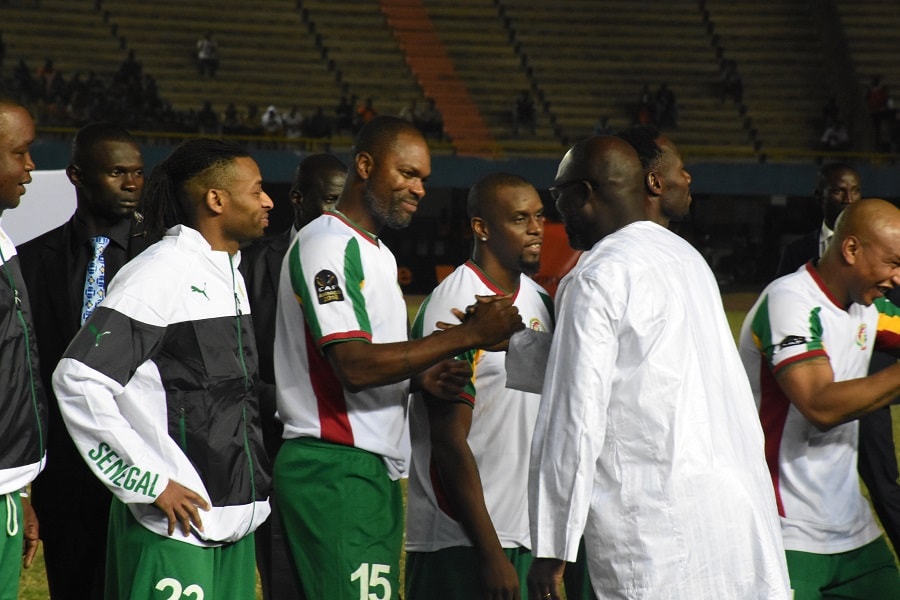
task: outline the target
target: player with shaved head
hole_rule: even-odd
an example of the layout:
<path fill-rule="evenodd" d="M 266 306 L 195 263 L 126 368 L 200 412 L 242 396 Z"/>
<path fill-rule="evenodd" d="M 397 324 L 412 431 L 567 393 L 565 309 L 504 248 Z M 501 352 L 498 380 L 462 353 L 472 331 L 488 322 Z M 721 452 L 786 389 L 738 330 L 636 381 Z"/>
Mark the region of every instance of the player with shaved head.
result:
<path fill-rule="evenodd" d="M 766 439 L 766 456 L 774 487 L 793 590 L 797 600 L 830 597 L 855 598 L 900 598 L 900 578 L 895 561 L 860 489 L 857 471 L 858 425 L 856 419 L 890 403 L 900 392 L 900 364 L 895 364 L 871 376 L 865 376 L 874 347 L 897 354 L 900 345 L 900 310 L 883 296 L 900 284 L 900 209 L 879 198 L 851 202 L 838 217 L 833 238 L 821 258 L 769 284 L 744 320 L 740 341 L 741 358 L 750 377 Z"/>

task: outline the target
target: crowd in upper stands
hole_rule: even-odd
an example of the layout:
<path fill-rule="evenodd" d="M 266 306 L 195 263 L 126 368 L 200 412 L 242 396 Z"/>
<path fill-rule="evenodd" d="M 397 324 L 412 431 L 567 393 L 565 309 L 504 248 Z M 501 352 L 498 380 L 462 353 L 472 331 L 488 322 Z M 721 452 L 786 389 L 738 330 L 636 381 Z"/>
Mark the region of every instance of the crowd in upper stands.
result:
<path fill-rule="evenodd" d="M 297 105 L 282 111 L 272 104 L 263 110 L 253 103 L 241 108 L 231 101 L 218 113 L 207 100 L 197 109 L 178 110 L 161 97 L 155 80 L 130 51 L 112 77 L 104 77 L 93 71 L 66 74 L 56 67 L 51 57 L 35 70 L 22 59 L 6 73 L 0 64 L 0 89 L 32 109 L 38 125 L 50 127 L 80 127 L 87 123 L 99 120 L 112 120 L 134 131 L 150 131 L 286 138 L 329 138 L 334 135 L 354 135 L 367 122 L 378 114 L 372 97 L 358 103 L 356 95 L 341 98 L 330 115 L 321 105 L 305 116 Z M 442 118 L 433 101 L 429 98 L 426 105 L 413 110 L 405 117 L 431 138 L 444 139 Z"/>
<path fill-rule="evenodd" d="M 217 111 L 208 100 L 193 108 L 176 108 L 161 96 L 154 77 L 145 72 L 133 49 L 110 76 L 90 70 L 65 73 L 48 56 L 40 67 L 34 68 L 21 58 L 14 64 L 6 60 L 6 48 L 0 33 L 0 91 L 30 107 L 39 127 L 76 128 L 100 119 L 111 120 L 135 131 L 273 138 L 281 140 L 324 139 L 334 136 L 354 136 L 364 124 L 380 113 L 372 97 L 361 99 L 354 94 L 342 96 L 332 110 L 322 107 L 261 107 L 251 103 L 241 107 L 231 101 Z M 877 150 L 896 153 L 900 147 L 900 121 L 887 85 L 880 76 L 874 76 L 864 98 L 872 118 Z M 632 111 L 632 122 L 652 125 L 665 129 L 677 128 L 679 107 L 674 91 L 663 81 L 655 92 L 646 83 Z M 846 151 L 854 145 L 846 122 L 832 97 L 823 109 L 817 149 L 829 151 Z M 427 98 L 425 103 L 410 100 L 397 115 L 413 124 L 428 137 L 441 141 L 447 140 L 442 116 L 433 99 Z M 524 89 L 514 100 L 509 133 L 516 137 L 526 134 L 534 136 L 538 111 L 529 91 Z M 734 61 L 723 60 L 720 76 L 722 102 L 730 99 L 740 105 L 743 101 L 743 85 Z M 197 65 L 199 74 L 214 77 L 219 61 L 203 57 L 214 42 L 208 31 L 198 42 Z M 611 131 L 608 118 L 594 127 L 594 134 Z"/>

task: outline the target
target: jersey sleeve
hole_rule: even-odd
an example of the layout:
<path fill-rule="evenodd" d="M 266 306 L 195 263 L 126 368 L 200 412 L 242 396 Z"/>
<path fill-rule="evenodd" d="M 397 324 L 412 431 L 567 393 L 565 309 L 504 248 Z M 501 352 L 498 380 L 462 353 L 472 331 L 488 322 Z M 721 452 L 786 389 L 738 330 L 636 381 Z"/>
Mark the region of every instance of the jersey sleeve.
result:
<path fill-rule="evenodd" d="M 437 330 L 437 322 L 456 323 L 457 319 L 452 312 L 454 308 L 462 310 L 475 301 L 474 292 L 466 293 L 449 284 L 457 279 L 452 277 L 446 280 L 425 299 L 419 309 L 413 323 L 411 338 L 417 339 L 427 336 Z M 477 392 L 476 383 L 477 366 L 484 354 L 483 350 L 471 349 L 456 356 L 455 359 L 466 361 L 472 370 L 472 376 L 456 399 L 462 402 L 474 407 Z"/>
<path fill-rule="evenodd" d="M 775 375 L 785 368 L 798 362 L 821 356 L 828 356 L 822 340 L 823 331 L 820 314 L 823 307 L 811 303 L 801 295 L 787 290 L 775 288 L 768 293 L 759 304 L 749 326 L 753 341 Z"/>
<path fill-rule="evenodd" d="M 301 307 L 314 339 L 320 347 L 335 342 L 351 340 L 372 341 L 372 329 L 363 292 L 366 276 L 363 267 L 359 240 L 355 237 L 343 237 L 319 235 L 294 244 L 290 247 L 288 258 L 290 282 L 295 296 Z"/>
<path fill-rule="evenodd" d="M 874 303 L 879 313 L 875 345 L 877 350 L 889 352 L 896 354 L 900 351 L 900 308 L 885 297 L 875 299 Z"/>
<path fill-rule="evenodd" d="M 535 557 L 551 557 L 574 562 L 587 518 L 593 492 L 594 472 L 605 441 L 609 406 L 619 347 L 619 328 L 627 302 L 623 286 L 612 280 L 601 281 L 593 277 L 581 276 L 568 282 L 562 297 L 546 369 L 546 378 L 532 443 L 528 489 L 533 552 Z"/>
<path fill-rule="evenodd" d="M 144 321 L 109 307 L 105 304 L 98 307 L 70 344 L 53 375 L 53 385 L 65 423 L 79 451 L 93 473 L 124 503 L 152 503 L 169 482 L 169 469 L 163 459 L 148 452 L 148 446 L 120 409 L 117 399 L 133 377 L 153 377 L 153 368 L 147 361 L 162 339 L 166 329 L 151 315 Z M 138 486 L 129 483 L 134 472 L 142 473 L 154 485 Z"/>

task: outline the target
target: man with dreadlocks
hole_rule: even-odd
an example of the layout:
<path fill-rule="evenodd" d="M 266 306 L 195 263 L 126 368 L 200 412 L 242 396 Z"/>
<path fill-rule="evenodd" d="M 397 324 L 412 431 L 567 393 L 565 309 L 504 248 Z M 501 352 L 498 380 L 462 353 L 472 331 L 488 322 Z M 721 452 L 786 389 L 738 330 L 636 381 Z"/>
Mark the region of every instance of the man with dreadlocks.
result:
<path fill-rule="evenodd" d="M 114 493 L 110 519 L 105 597 L 149 600 L 158 596 L 228 599 L 253 598 L 255 591 L 254 529 L 269 515 L 270 472 L 263 447 L 256 390 L 257 356 L 245 284 L 238 270 L 240 244 L 262 235 L 273 203 L 263 190 L 259 167 L 242 148 L 230 142 L 197 138 L 183 144 L 155 169 L 143 188 L 148 230 L 167 229 L 163 239 L 120 270 L 102 304 L 96 308 L 67 349 L 54 374 L 53 383 L 64 420 L 90 470 Z"/>

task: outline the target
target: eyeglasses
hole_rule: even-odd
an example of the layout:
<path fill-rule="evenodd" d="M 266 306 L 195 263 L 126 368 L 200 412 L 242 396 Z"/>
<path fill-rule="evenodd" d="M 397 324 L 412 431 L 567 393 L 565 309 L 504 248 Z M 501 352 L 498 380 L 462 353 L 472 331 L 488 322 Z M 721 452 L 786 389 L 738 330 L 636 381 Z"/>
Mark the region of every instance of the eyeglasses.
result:
<path fill-rule="evenodd" d="M 581 206 L 593 192 L 593 187 L 600 187 L 600 185 L 589 180 L 574 180 L 559 185 L 550 187 L 549 192 L 553 201 L 559 206 L 561 201 L 570 206 Z"/>

